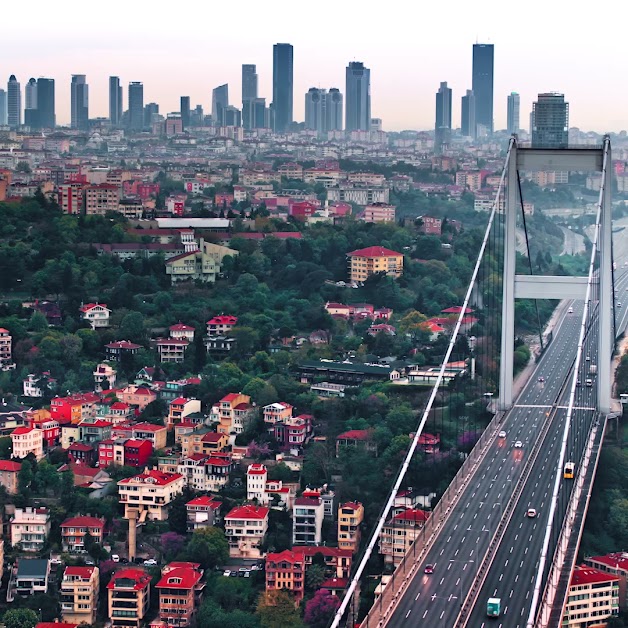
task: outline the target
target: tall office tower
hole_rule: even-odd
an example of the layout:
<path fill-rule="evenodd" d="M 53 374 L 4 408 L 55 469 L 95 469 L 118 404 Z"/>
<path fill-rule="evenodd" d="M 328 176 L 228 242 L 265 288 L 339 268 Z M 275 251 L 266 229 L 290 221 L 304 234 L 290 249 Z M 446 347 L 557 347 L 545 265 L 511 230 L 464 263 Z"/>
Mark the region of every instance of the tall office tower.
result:
<path fill-rule="evenodd" d="M 238 127 L 242 126 L 242 122 L 241 111 L 234 106 L 228 105 L 223 110 L 223 126 L 229 126 Z"/>
<path fill-rule="evenodd" d="M 262 129 L 269 128 L 270 125 L 269 120 L 269 111 L 266 105 L 266 98 L 257 98 L 252 101 L 252 128 L 257 129 Z"/>
<path fill-rule="evenodd" d="M 182 122 L 182 126 L 184 130 L 190 126 L 190 96 L 180 96 L 180 113 Z"/>
<path fill-rule="evenodd" d="M 195 126 L 204 126 L 204 113 L 202 105 L 196 105 L 195 110 L 191 113 L 192 125 Z"/>
<path fill-rule="evenodd" d="M 16 79 L 15 75 L 11 75 L 7 85 L 7 120 L 8 124 L 11 128 L 15 128 L 21 125 L 21 89 L 20 84 Z"/>
<path fill-rule="evenodd" d="M 281 43 L 273 45 L 273 130 L 278 133 L 285 133 L 293 122 L 293 46 L 289 44 Z"/>
<path fill-rule="evenodd" d="M 461 98 L 461 132 L 463 136 L 475 138 L 475 132 L 476 128 L 475 119 L 475 97 L 472 90 L 466 90 L 466 95 Z"/>
<path fill-rule="evenodd" d="M 305 97 L 305 128 L 309 130 L 314 130 L 321 134 L 325 131 L 326 98 L 327 94 L 326 90 L 317 88 L 310 88 Z"/>
<path fill-rule="evenodd" d="M 253 64 L 242 64 L 242 116 L 243 128 L 248 129 L 253 128 L 253 108 L 252 103 L 258 96 L 258 76 L 256 72 L 256 66 Z"/>
<path fill-rule="evenodd" d="M 159 115 L 159 104 L 152 102 L 154 103 L 149 103 L 144 106 L 143 125 L 144 129 L 151 129 L 152 124 L 158 119 Z"/>
<path fill-rule="evenodd" d="M 25 100 L 24 123 L 27 127 L 35 128 L 39 127 L 37 92 L 37 82 L 35 78 L 30 78 L 25 88 Z"/>
<path fill-rule="evenodd" d="M 532 110 L 529 115 L 529 133 L 531 137 L 533 131 L 534 125 L 534 110 Z"/>
<path fill-rule="evenodd" d="M 364 66 L 363 62 L 350 62 L 346 69 L 346 119 L 345 128 L 348 132 L 357 130 L 370 131 L 371 112 L 370 91 L 370 70 Z"/>
<path fill-rule="evenodd" d="M 514 134 L 518 133 L 520 125 L 520 97 L 518 93 L 512 92 L 507 99 L 507 130 L 509 134 Z"/>
<path fill-rule="evenodd" d="M 38 126 L 43 129 L 50 129 L 54 128 L 56 124 L 55 105 L 55 83 L 54 79 L 44 78 L 38 78 L 37 83 L 37 108 Z"/>
<path fill-rule="evenodd" d="M 7 93 L 4 89 L 0 89 L 0 125 L 3 126 L 7 125 Z"/>
<path fill-rule="evenodd" d="M 564 94 L 551 92 L 539 94 L 537 101 L 533 105 L 532 148 L 566 148 L 568 144 L 568 131 L 569 105 L 564 99 Z"/>
<path fill-rule="evenodd" d="M 139 82 L 130 82 L 128 89 L 128 125 L 129 129 L 138 131 L 144 129 L 144 108 L 143 83 Z"/>
<path fill-rule="evenodd" d="M 111 126 L 115 127 L 120 126 L 122 120 L 123 102 L 122 85 L 121 87 L 119 77 L 115 76 L 109 76 L 109 118 Z"/>
<path fill-rule="evenodd" d="M 214 126 L 223 126 L 223 114 L 225 107 L 229 106 L 228 84 L 223 84 L 214 89 L 212 93 L 212 120 Z"/>
<path fill-rule="evenodd" d="M 494 71 L 494 44 L 473 44 L 473 53 L 472 89 L 475 96 L 476 130 L 476 136 L 480 135 L 491 134 L 493 131 L 493 93 Z"/>
<path fill-rule="evenodd" d="M 89 114 L 89 90 L 85 75 L 72 75 L 71 84 L 71 128 L 83 130 L 88 130 Z"/>
<path fill-rule="evenodd" d="M 330 88 L 326 96 L 326 130 L 331 131 L 342 130 L 343 126 L 343 96 L 338 88 Z"/>
<path fill-rule="evenodd" d="M 443 147 L 449 144 L 452 124 L 452 89 L 447 87 L 447 82 L 441 82 L 440 87 L 436 95 L 435 137 L 435 150 L 437 153 L 442 151 Z"/>

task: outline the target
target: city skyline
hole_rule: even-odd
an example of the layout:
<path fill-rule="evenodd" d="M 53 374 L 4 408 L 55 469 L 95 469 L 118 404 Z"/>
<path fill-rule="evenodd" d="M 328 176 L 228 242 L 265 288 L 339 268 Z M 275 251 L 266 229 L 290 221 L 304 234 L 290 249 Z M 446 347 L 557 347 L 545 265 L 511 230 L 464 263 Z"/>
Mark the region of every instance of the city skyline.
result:
<path fill-rule="evenodd" d="M 199 103 L 209 113 L 213 88 L 228 82 L 231 103 L 241 107 L 241 64 L 255 64 L 259 78 L 258 94 L 271 104 L 273 45 L 281 41 L 294 45 L 294 119 L 304 121 L 304 96 L 311 87 L 344 86 L 345 69 L 350 61 L 362 61 L 371 71 L 372 117 L 382 118 L 384 130 L 432 129 L 434 116 L 433 88 L 445 80 L 453 91 L 453 125 L 459 126 L 461 98 L 472 83 L 472 44 L 489 43 L 495 46 L 494 87 L 494 129 L 506 129 L 507 95 L 514 91 L 520 94 L 523 127 L 538 93 L 554 91 L 565 93 L 571 104 L 571 125 L 600 132 L 628 128 L 628 117 L 622 104 L 628 97 L 628 88 L 614 81 L 609 61 L 620 54 L 619 26 L 611 21 L 606 36 L 588 49 L 569 37 L 575 25 L 575 17 L 565 17 L 560 8 L 535 1 L 517 16 L 516 29 L 502 16 L 497 2 L 485 1 L 481 10 L 455 0 L 456 23 L 444 31 L 428 27 L 439 18 L 436 6 L 410 10 L 411 15 L 402 20 L 396 11 L 382 11 L 377 17 L 377 31 L 367 30 L 367 19 L 356 19 L 351 7 L 323 2 L 320 9 L 333 8 L 335 24 L 351 23 L 353 32 L 344 32 L 342 37 L 324 38 L 330 27 L 323 10 L 308 18 L 308 29 L 297 28 L 287 2 L 276 0 L 272 35 L 262 28 L 251 3 L 245 2 L 237 31 L 214 32 L 210 41 L 200 36 L 210 15 L 207 8 L 198 4 L 199 17 L 174 31 L 167 19 L 155 24 L 141 8 L 112 0 L 112 10 L 98 16 L 98 29 L 107 33 L 107 38 L 95 38 L 93 34 L 74 29 L 73 38 L 58 38 L 58 31 L 80 18 L 36 0 L 37 23 L 27 37 L 18 29 L 9 29 L 0 45 L 6 54 L 0 81 L 4 88 L 10 74 L 15 74 L 23 89 L 31 77 L 47 76 L 56 79 L 57 123 L 70 124 L 70 83 L 72 74 L 85 74 L 90 88 L 90 117 L 108 117 L 108 77 L 117 75 L 125 88 L 131 81 L 143 82 L 146 100 L 159 103 L 162 114 L 179 110 L 179 96 L 190 95 L 192 109 Z M 19 23 L 20 9 L 8 5 L 8 21 Z M 608 84 L 612 84 L 617 97 L 600 101 Z M 534 6 L 543 7 L 544 20 L 534 20 Z M 554 32 L 556 20 L 563 24 L 564 36 Z M 414 14 L 424 26 L 417 38 Z"/>

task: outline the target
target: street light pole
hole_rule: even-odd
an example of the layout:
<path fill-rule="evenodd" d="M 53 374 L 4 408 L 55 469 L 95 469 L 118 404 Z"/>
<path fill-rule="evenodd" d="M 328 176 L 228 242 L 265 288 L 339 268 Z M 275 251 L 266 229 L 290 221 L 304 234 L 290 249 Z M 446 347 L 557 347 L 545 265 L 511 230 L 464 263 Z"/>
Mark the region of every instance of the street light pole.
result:
<path fill-rule="evenodd" d="M 461 574 L 459 579 L 460 583 L 460 605 L 462 609 L 463 603 L 463 585 L 462 581 L 463 577 L 463 574 Z M 454 559 L 450 559 L 449 561 L 450 563 L 455 562 L 460 562 L 466 564 L 476 562 L 472 559 L 470 559 L 465 561 Z"/>

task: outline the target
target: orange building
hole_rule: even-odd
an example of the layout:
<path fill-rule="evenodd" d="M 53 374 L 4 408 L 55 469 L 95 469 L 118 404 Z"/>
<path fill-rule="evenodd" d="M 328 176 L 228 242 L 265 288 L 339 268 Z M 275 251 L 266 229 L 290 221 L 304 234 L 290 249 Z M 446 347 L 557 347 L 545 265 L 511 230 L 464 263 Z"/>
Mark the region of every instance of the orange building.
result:
<path fill-rule="evenodd" d="M 358 502 L 347 502 L 339 506 L 338 513 L 338 548 L 349 550 L 354 554 L 358 549 L 360 544 L 361 534 L 360 526 L 364 517 L 364 508 L 362 504 Z"/>
<path fill-rule="evenodd" d="M 400 277 L 403 271 L 403 254 L 391 250 L 381 246 L 374 246 L 354 251 L 348 253 L 349 260 L 350 281 L 363 282 L 370 276 L 378 273 L 382 273 L 396 278 Z"/>
<path fill-rule="evenodd" d="M 155 587 L 159 590 L 159 619 L 167 625 L 182 627 L 190 626 L 195 612 L 200 602 L 200 597 L 206 583 L 202 582 L 203 571 L 198 563 L 184 562 L 174 562 L 165 566 L 162 571 L 162 577 Z"/>
<path fill-rule="evenodd" d="M 305 571 L 305 558 L 303 553 L 297 548 L 294 550 L 285 550 L 279 553 L 269 553 L 266 558 L 265 570 L 266 576 L 266 592 L 278 589 L 284 589 L 292 592 L 296 603 L 300 603 L 304 595 Z"/>
<path fill-rule="evenodd" d="M 111 623 L 111 628 L 140 628 L 148 611 L 150 603 L 150 588 L 151 576 L 143 570 L 132 568 L 128 568 L 115 572 L 107 586 L 108 592 L 108 612 Z"/>

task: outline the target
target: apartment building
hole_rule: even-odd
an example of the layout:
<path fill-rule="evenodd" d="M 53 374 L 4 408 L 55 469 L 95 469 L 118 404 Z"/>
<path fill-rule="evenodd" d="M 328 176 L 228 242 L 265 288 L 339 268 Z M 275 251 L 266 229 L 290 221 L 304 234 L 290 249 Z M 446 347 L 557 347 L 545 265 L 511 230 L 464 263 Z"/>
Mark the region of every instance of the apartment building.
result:
<path fill-rule="evenodd" d="M 320 545 L 322 540 L 322 524 L 324 517 L 324 509 L 322 500 L 318 497 L 302 497 L 295 498 L 293 509 L 293 545 Z"/>
<path fill-rule="evenodd" d="M 196 611 L 200 604 L 200 598 L 205 585 L 202 580 L 203 572 L 199 563 L 183 562 L 174 562 L 165 566 L 162 570 L 162 576 L 156 586 L 159 592 L 159 618 L 166 626 L 186 627 L 191 625 Z"/>
<path fill-rule="evenodd" d="M 263 407 L 263 418 L 265 426 L 270 430 L 272 430 L 275 424 L 283 422 L 292 417 L 293 406 L 284 402 L 274 402 L 276 403 L 269 404 Z"/>
<path fill-rule="evenodd" d="M 185 397 L 177 397 L 169 403 L 169 411 L 166 422 L 167 430 L 173 430 L 174 426 L 181 423 L 188 415 L 201 412 L 201 402 L 197 399 L 189 399 Z"/>
<path fill-rule="evenodd" d="M 396 278 L 400 277 L 403 272 L 403 254 L 391 250 L 381 246 L 373 246 L 361 249 L 348 253 L 350 281 L 363 282 L 370 276 L 375 274 L 382 273 Z"/>
<path fill-rule="evenodd" d="M 194 428 L 190 433 L 182 435 L 180 441 L 182 449 L 182 455 L 187 456 L 193 453 L 202 453 L 208 455 L 224 451 L 228 444 L 229 440 L 227 434 L 216 432 L 204 427 L 194 426 Z"/>
<path fill-rule="evenodd" d="M 99 592 L 99 569 L 95 566 L 67 566 L 64 571 L 60 588 L 61 606 L 62 617 L 64 622 L 78 624 L 92 624 L 96 621 Z"/>
<path fill-rule="evenodd" d="M 118 487 L 120 499 L 120 503 L 124 505 L 125 511 L 124 517 L 129 519 L 129 509 L 146 511 L 146 518 L 150 520 L 163 521 L 167 520 L 169 506 L 175 497 L 183 491 L 185 484 L 183 476 L 178 473 L 166 473 L 156 470 L 145 469 L 143 473 L 133 477 L 124 479 L 118 482 Z"/>
<path fill-rule="evenodd" d="M 625 604 L 628 608 L 628 552 L 614 552 L 606 555 L 589 557 L 585 558 L 584 563 L 589 566 L 593 567 L 603 572 L 619 576 L 620 598 L 620 606 L 623 608 Z"/>
<path fill-rule="evenodd" d="M 9 495 L 13 495 L 17 494 L 18 488 L 18 475 L 21 468 L 21 463 L 11 460 L 0 460 L 0 486 L 3 486 Z"/>
<path fill-rule="evenodd" d="M 306 566 L 304 555 L 299 548 L 295 548 L 292 550 L 287 550 L 277 553 L 269 553 L 266 558 L 265 569 L 266 578 L 265 585 L 266 592 L 279 589 L 290 591 L 294 598 L 295 603 L 299 604 L 302 600 L 304 596 Z"/>
<path fill-rule="evenodd" d="M 87 533 L 91 536 L 94 542 L 102 545 L 104 536 L 105 523 L 105 519 L 97 517 L 79 515 L 79 516 L 69 518 L 62 522 L 61 527 L 62 547 L 65 552 L 77 553 L 81 553 L 85 552 L 84 538 Z"/>
<path fill-rule="evenodd" d="M 387 203 L 374 203 L 366 206 L 364 210 L 359 215 L 359 219 L 365 222 L 374 223 L 394 223 L 396 214 L 395 206 Z"/>
<path fill-rule="evenodd" d="M 154 341 L 155 343 L 161 363 L 182 363 L 185 358 L 185 352 L 189 345 L 189 341 L 184 338 L 160 338 Z"/>
<path fill-rule="evenodd" d="M 89 303 L 79 307 L 81 319 L 88 322 L 91 325 L 92 329 L 104 328 L 109 327 L 109 322 L 111 310 L 106 307 L 106 304 L 93 303 Z"/>
<path fill-rule="evenodd" d="M 17 428 L 11 432 L 12 446 L 12 458 L 17 459 L 23 459 L 31 453 L 34 455 L 37 461 L 41 460 L 44 456 L 43 445 L 43 432 L 40 430 L 23 426 Z"/>
<path fill-rule="evenodd" d="M 230 556 L 234 558 L 261 558 L 261 545 L 268 529 L 269 508 L 248 504 L 244 505 L 234 508 L 225 516 L 225 531 L 229 546 Z"/>
<path fill-rule="evenodd" d="M 222 315 L 215 316 L 207 321 L 207 336 L 219 336 L 228 335 L 237 324 L 238 318 L 234 316 L 221 314 Z"/>
<path fill-rule="evenodd" d="M 12 337 L 9 330 L 0 327 L 0 370 L 7 370 L 15 368 L 12 358 Z"/>
<path fill-rule="evenodd" d="M 197 497 L 186 503 L 187 517 L 187 529 L 190 533 L 197 529 L 215 526 L 219 518 L 219 514 L 222 503 L 210 495 L 203 495 Z"/>
<path fill-rule="evenodd" d="M 617 575 L 609 574 L 594 568 L 585 566 L 575 566 L 572 573 L 562 620 L 561 626 L 572 628 L 590 627 L 596 626 L 601 627 L 606 625 L 606 620 L 619 614 L 619 579 Z"/>
<path fill-rule="evenodd" d="M 349 550 L 354 553 L 359 549 L 361 534 L 361 527 L 364 517 L 364 508 L 362 504 L 358 502 L 347 502 L 340 505 L 338 509 L 338 548 Z"/>
<path fill-rule="evenodd" d="M 410 508 L 392 516 L 384 525 L 379 542 L 379 551 L 384 556 L 385 564 L 397 567 L 425 525 L 429 514 L 425 510 Z"/>
<path fill-rule="evenodd" d="M 112 575 L 111 580 L 107 586 L 108 592 L 108 615 L 111 622 L 111 628 L 140 628 L 148 611 L 150 603 L 150 588 L 151 576 L 143 570 L 132 568 L 128 568 L 116 572 Z"/>
<path fill-rule="evenodd" d="M 25 508 L 16 508 L 13 516 L 11 517 L 9 525 L 10 529 L 10 539 L 12 547 L 18 546 L 22 551 L 33 552 L 37 552 L 43 549 L 50 532 L 50 514 L 47 508 L 35 508 L 27 507 Z"/>
<path fill-rule="evenodd" d="M 213 422 L 218 422 L 217 431 L 224 434 L 239 434 L 243 432 L 246 427 L 253 418 L 255 410 L 251 402 L 250 396 L 239 393 L 230 393 L 222 398 L 217 405 L 213 406 L 209 417 Z"/>
<path fill-rule="evenodd" d="M 120 190 L 119 186 L 105 183 L 89 185 L 84 188 L 84 206 L 86 215 L 100 215 L 104 216 L 109 211 L 117 212 L 120 200 Z"/>

